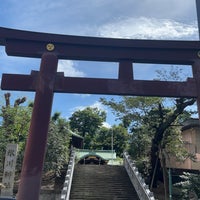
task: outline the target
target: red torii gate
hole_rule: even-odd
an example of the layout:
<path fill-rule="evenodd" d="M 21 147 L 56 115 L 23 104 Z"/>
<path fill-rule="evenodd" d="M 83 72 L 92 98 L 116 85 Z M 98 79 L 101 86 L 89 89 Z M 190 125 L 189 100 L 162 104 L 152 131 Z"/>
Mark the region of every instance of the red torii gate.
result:
<path fill-rule="evenodd" d="M 54 92 L 67 93 L 82 93 L 124 95 L 156 96 L 165 97 L 193 97 L 197 98 L 198 110 L 200 114 L 200 41 L 172 41 L 115 39 L 74 36 L 69 36 L 53 34 L 30 32 L 4 28 L 0 28 L 0 45 L 5 46 L 7 55 L 16 56 L 41 58 L 40 72 L 32 71 L 31 75 L 23 75 L 3 74 L 2 79 L 1 88 L 7 90 L 36 91 L 30 129 L 25 152 L 18 195 L 17 198 L 21 200 L 37 200 L 39 197 L 41 177 L 43 165 L 50 117 Z M 57 67 L 58 59 L 86 60 L 93 61 L 119 62 L 119 70 L 118 79 L 85 78 L 69 77 L 64 77 L 64 73 L 57 73 Z M 184 82 L 179 82 L 134 80 L 132 62 L 142 63 L 175 64 L 191 65 L 193 70 L 193 77 Z"/>

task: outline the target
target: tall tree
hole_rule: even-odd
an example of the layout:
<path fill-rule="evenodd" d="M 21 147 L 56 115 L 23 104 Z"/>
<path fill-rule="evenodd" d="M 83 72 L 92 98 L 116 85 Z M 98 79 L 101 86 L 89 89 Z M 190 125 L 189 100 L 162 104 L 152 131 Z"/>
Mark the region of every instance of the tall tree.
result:
<path fill-rule="evenodd" d="M 32 107 L 28 105 L 29 106 L 22 106 L 26 101 L 26 97 L 16 99 L 13 104 L 12 106 L 11 103 L 11 94 L 6 92 L 4 96 L 5 100 L 5 105 L 2 105 L 1 109 L 0 110 L 0 116 L 2 119 L 2 124 L 0 128 L 0 138 L 1 136 L 0 144 L 1 148 L 0 152 L 1 168 L 2 170 L 6 146 L 9 143 L 18 143 L 18 156 L 17 169 L 21 169 L 21 164 L 23 157 L 23 153 L 25 146 L 25 142 L 27 137 L 28 131 L 30 125 L 30 121 L 32 109 Z"/>
<path fill-rule="evenodd" d="M 168 106 L 162 98 L 142 97 L 122 97 L 122 100 L 117 102 L 112 99 L 111 100 L 101 99 L 102 103 L 110 107 L 116 114 L 118 118 L 122 120 L 124 126 L 128 127 L 132 134 L 132 139 L 139 139 L 134 143 L 139 143 L 137 151 L 139 149 L 138 157 L 144 149 L 149 145 L 144 146 L 142 141 L 150 142 L 149 138 L 153 140 L 149 146 L 151 147 L 151 168 L 152 170 L 150 174 L 153 182 L 153 186 L 156 186 L 156 183 L 159 177 L 159 173 L 158 173 L 161 169 L 161 163 L 164 168 L 164 179 L 166 180 L 167 173 L 166 172 L 164 151 L 167 146 L 166 139 L 173 126 L 179 124 L 181 117 L 185 117 L 186 114 L 185 109 L 186 107 L 195 104 L 195 99 L 178 98 L 174 101 L 175 103 L 172 107 L 172 105 Z M 148 149 L 143 152 L 148 152 Z M 189 117 L 189 111 L 187 114 Z M 139 133 L 140 130 L 143 133 Z M 154 174 L 156 175 L 154 178 Z M 163 155 L 160 157 L 158 156 Z M 153 170 L 156 169 L 156 171 Z"/>
<path fill-rule="evenodd" d="M 127 149 L 129 136 L 127 130 L 127 129 L 120 125 L 115 125 L 111 128 L 101 127 L 96 133 L 94 138 L 92 141 L 92 148 L 95 149 L 111 150 L 113 148 L 117 154 L 117 156 L 123 157 L 122 156 L 123 152 Z"/>
<path fill-rule="evenodd" d="M 71 133 L 69 130 L 69 123 L 65 120 L 67 119 L 62 118 L 60 113 L 57 112 L 53 114 L 53 115 L 50 122 L 48 135 L 49 134 L 47 142 L 47 150 L 45 159 L 44 164 L 44 170 L 45 172 L 52 171 L 54 172 L 56 176 L 60 176 L 61 172 L 61 170 L 68 161 L 70 151 L 70 147 L 69 146 L 71 137 Z"/>
<path fill-rule="evenodd" d="M 102 123 L 106 120 L 106 115 L 105 111 L 99 110 L 98 108 L 94 108 L 88 107 L 83 110 L 79 110 L 73 113 L 71 117 L 69 119 L 70 126 L 72 130 L 76 132 L 76 131 L 84 137 L 84 148 L 90 148 L 91 146 L 91 144 L 90 144 L 97 130 L 101 127 Z"/>
<path fill-rule="evenodd" d="M 185 115 L 189 117 L 190 113 L 185 111 L 186 107 L 194 104 L 195 103 L 195 99 L 190 99 L 178 98 L 180 99 L 176 99 L 176 102 L 174 106 L 170 108 L 165 108 L 163 105 L 159 104 L 157 109 L 153 111 L 154 113 L 154 120 L 157 114 L 157 120 L 151 121 L 150 126 L 153 130 L 154 131 L 154 135 L 152 140 L 151 151 L 151 163 L 152 169 L 150 174 L 152 186 L 156 187 L 158 178 L 159 178 L 159 171 L 163 170 L 162 171 L 164 181 L 166 190 L 166 194 L 168 190 L 168 175 L 166 165 L 166 152 L 177 157 L 180 156 L 180 157 L 184 157 L 186 159 L 189 154 L 186 154 L 186 152 L 183 146 L 182 142 L 180 142 L 180 130 L 178 136 L 177 134 L 175 126 L 180 125 L 181 119 L 185 119 Z M 169 149 L 170 143 L 173 141 L 168 139 L 174 137 L 173 142 L 177 142 L 174 144 L 173 148 Z M 173 153 L 177 151 L 177 155 Z M 154 177 L 154 172 L 157 176 Z M 153 114 L 152 112 L 151 110 L 151 114 Z"/>
<path fill-rule="evenodd" d="M 4 94 L 5 100 L 5 105 L 2 105 L 0 112 L 0 116 L 2 121 L 2 125 L 0 127 L 0 171 L 3 171 L 3 166 L 6 147 L 8 143 L 18 143 L 18 151 L 17 170 L 19 171 L 21 170 L 24 154 L 26 140 L 30 124 L 33 103 L 29 103 L 28 105 L 23 105 L 26 101 L 26 97 L 16 99 L 12 105 L 11 102 L 11 94 L 9 93 Z M 69 154 L 69 144 L 71 135 L 69 129 L 69 123 L 64 119 L 60 115 L 60 113 L 54 113 L 50 122 L 49 135 L 47 143 L 47 151 L 45 160 L 44 165 L 44 171 L 46 172 L 50 170 L 54 172 L 58 176 L 60 173 L 60 169 L 67 163 Z"/>
<path fill-rule="evenodd" d="M 187 157 L 186 152 L 184 149 L 182 144 L 180 140 L 180 130 L 177 135 L 177 128 L 173 128 L 181 123 L 180 121 L 190 116 L 191 112 L 184 110 L 189 106 L 193 105 L 196 101 L 195 99 L 179 98 L 169 100 L 169 98 L 136 97 L 122 97 L 122 100 L 117 102 L 113 99 L 109 100 L 101 99 L 101 102 L 111 108 L 119 119 L 121 119 L 124 125 L 129 128 L 132 133 L 132 145 L 134 142 L 134 148 L 139 150 L 137 156 L 145 156 L 144 152 L 148 154 L 148 150 L 145 150 L 145 147 L 141 141 L 145 141 L 147 147 L 151 147 L 150 156 L 151 154 L 151 171 L 150 173 L 153 186 L 156 186 L 157 181 L 162 164 L 164 177 L 164 182 L 167 182 L 166 161 L 166 153 L 171 154 L 182 157 Z M 173 66 L 167 70 L 158 70 L 158 79 L 166 81 L 182 81 L 184 77 L 184 72 L 181 68 Z M 176 145 L 169 145 L 173 142 L 175 144 L 176 141 Z M 138 141 L 142 145 L 136 145 Z M 133 145 L 129 146 L 133 147 Z"/>

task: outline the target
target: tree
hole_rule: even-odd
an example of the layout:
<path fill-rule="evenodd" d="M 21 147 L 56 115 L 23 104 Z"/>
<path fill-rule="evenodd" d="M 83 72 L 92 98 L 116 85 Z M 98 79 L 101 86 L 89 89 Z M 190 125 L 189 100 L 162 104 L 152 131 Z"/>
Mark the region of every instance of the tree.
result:
<path fill-rule="evenodd" d="M 177 182 L 174 186 L 179 189 L 179 192 L 180 193 L 176 194 L 176 198 L 184 200 L 193 199 L 199 199 L 200 197 L 200 173 L 196 174 L 185 172 L 182 173 L 184 174 L 180 176 L 180 177 L 182 181 L 178 183 Z M 193 196 L 194 197 L 192 199 L 191 196 Z M 196 198 L 194 198 L 195 195 Z"/>
<path fill-rule="evenodd" d="M 78 131 L 84 138 L 84 148 L 89 149 L 98 149 L 111 150 L 111 138 L 113 135 L 113 147 L 115 151 L 116 151 L 118 156 L 121 156 L 124 150 L 125 150 L 127 146 L 128 136 L 129 138 L 126 128 L 120 125 L 109 128 L 103 127 L 102 125 L 106 118 L 106 114 L 105 111 L 101 111 L 96 108 L 87 107 L 87 108 L 81 111 L 81 110 L 75 112 L 69 119 L 70 126 L 73 131 Z"/>
<path fill-rule="evenodd" d="M 158 104 L 157 110 L 153 110 L 154 114 L 154 120 L 157 114 L 157 120 L 150 121 L 150 127 L 154 130 L 154 135 L 152 140 L 151 151 L 151 165 L 152 169 L 150 173 L 151 181 L 151 186 L 156 187 L 157 185 L 157 181 L 159 178 L 159 171 L 161 177 L 161 173 L 164 180 L 166 197 L 168 190 L 168 174 L 166 166 L 166 161 L 167 157 L 166 153 L 168 153 L 168 156 L 172 155 L 179 159 L 185 159 L 190 155 L 187 154 L 180 136 L 180 130 L 178 135 L 175 127 L 179 126 L 182 118 L 185 118 L 186 112 L 188 117 L 191 113 L 184 111 L 186 107 L 194 104 L 195 99 L 188 99 L 180 98 L 175 101 L 176 102 L 174 106 L 170 108 L 167 108 L 160 104 Z M 173 137 L 174 146 L 170 145 L 170 141 L 171 143 Z M 175 155 L 174 152 L 178 152 Z M 168 147 L 171 146 L 171 148 Z M 151 113 L 152 115 L 152 110 Z"/>
<path fill-rule="evenodd" d="M 49 136 L 47 142 L 47 150 L 44 163 L 44 170 L 45 172 L 52 171 L 54 172 L 56 176 L 60 176 L 61 172 L 61 170 L 68 161 L 70 150 L 69 143 L 70 145 L 71 134 L 69 130 L 69 124 L 64 118 L 60 117 L 60 113 L 56 112 L 52 117 L 49 127 L 49 131 L 48 134 Z"/>
<path fill-rule="evenodd" d="M 114 114 L 116 115 L 117 119 L 121 120 L 123 126 L 127 128 L 136 128 L 140 127 L 141 124 L 143 124 L 143 118 L 148 112 L 154 108 L 157 108 L 157 105 L 162 102 L 162 98 L 156 97 L 138 97 L 140 96 L 134 97 L 126 96 L 122 96 L 120 100 L 116 101 L 113 97 L 112 99 L 108 100 L 104 98 L 100 98 L 100 102 L 109 107 L 110 107 Z"/>
<path fill-rule="evenodd" d="M 17 171 L 21 170 L 24 154 L 26 141 L 30 124 L 33 104 L 32 102 L 25 106 L 21 106 L 26 102 L 26 97 L 20 98 L 15 100 L 13 105 L 11 105 L 11 94 L 6 92 L 5 96 L 5 106 L 2 106 L 0 110 L 0 115 L 2 118 L 2 126 L 0 126 L 0 170 L 3 170 L 4 159 L 6 147 L 8 143 L 17 143 L 18 145 Z M 52 171 L 58 176 L 62 167 L 67 163 L 69 155 L 69 149 L 70 137 L 71 135 L 69 130 L 69 126 L 68 122 L 64 119 L 60 117 L 60 113 L 54 113 L 51 120 L 49 128 L 49 136 L 47 142 L 47 148 L 46 157 L 44 163 L 44 172 Z"/>
<path fill-rule="evenodd" d="M 129 136 L 127 130 L 123 126 L 119 125 L 115 125 L 111 128 L 101 127 L 98 132 L 96 132 L 94 139 L 92 143 L 93 144 L 92 148 L 95 149 L 111 150 L 112 149 L 112 145 L 111 144 L 113 139 L 113 150 L 115 150 L 118 156 L 122 157 L 123 152 L 127 149 L 127 147 Z"/>
<path fill-rule="evenodd" d="M 111 140 L 112 134 L 112 128 L 109 128 L 102 126 L 96 133 L 92 143 L 93 143 L 92 148 L 93 149 L 102 150 L 100 149 L 105 150 L 111 150 L 111 142 L 112 138 Z"/>
<path fill-rule="evenodd" d="M 127 149 L 128 143 L 128 138 L 129 138 L 127 130 L 122 126 L 120 125 L 116 126 L 117 125 L 113 126 L 112 130 L 113 134 L 113 144 L 114 150 L 116 150 L 117 155 L 121 157 L 123 156 L 123 152 Z"/>
<path fill-rule="evenodd" d="M 193 99 L 181 98 L 171 99 L 167 98 L 137 97 L 122 97 L 120 101 L 101 99 L 102 103 L 110 107 L 116 115 L 121 120 L 125 127 L 129 128 L 130 132 L 132 132 L 132 138 L 131 142 L 130 147 L 134 147 L 136 151 L 134 154 L 137 159 L 142 156 L 148 155 L 148 149 L 144 147 L 150 147 L 151 167 L 150 177 L 152 183 L 155 187 L 159 176 L 159 171 L 163 172 L 164 183 L 168 182 L 167 181 L 166 162 L 166 154 L 178 156 L 180 158 L 186 158 L 191 155 L 188 155 L 183 147 L 183 143 L 180 139 L 180 130 L 178 133 L 176 128 L 180 123 L 181 121 L 193 113 L 189 111 L 185 111 L 186 108 L 194 104 L 196 100 L 192 98 Z M 172 80 L 179 81 L 183 78 L 182 73 L 180 68 L 175 68 L 172 66 L 170 70 L 164 71 L 161 70 L 157 71 L 159 79 L 167 81 Z M 174 146 L 170 145 L 172 142 L 172 138 L 174 138 L 173 140 Z M 143 145 L 143 140 L 145 141 L 146 145 Z M 133 153 L 133 149 L 129 151 Z"/>
<path fill-rule="evenodd" d="M 79 110 L 73 113 L 71 117 L 69 119 L 70 126 L 72 130 L 81 134 L 84 138 L 84 147 L 87 148 L 91 148 L 92 144 L 90 144 L 96 132 L 101 126 L 103 122 L 104 122 L 106 118 L 106 114 L 105 111 L 102 111 L 97 108 L 94 108 L 88 107 L 83 110 Z"/>
<path fill-rule="evenodd" d="M 166 162 L 166 158 L 164 154 L 166 151 L 169 132 L 172 133 L 172 129 L 174 125 L 179 125 L 180 119 L 185 117 L 186 113 L 188 117 L 190 113 L 185 111 L 186 107 L 195 104 L 195 99 L 178 98 L 174 102 L 176 103 L 172 106 L 168 107 L 164 100 L 166 100 L 161 98 L 143 97 L 122 97 L 122 100 L 117 102 L 112 99 L 109 102 L 105 99 L 101 99 L 102 103 L 108 106 L 115 112 L 117 117 L 122 120 L 123 126 L 128 127 L 132 134 L 132 139 L 137 139 L 134 144 L 142 144 L 142 146 L 137 145 L 137 149 L 139 152 L 135 153 L 139 157 L 141 153 L 145 147 L 151 147 L 150 151 L 151 161 L 151 166 L 150 179 L 152 180 L 153 186 L 156 186 L 157 181 L 160 175 L 161 164 L 163 168 L 164 180 L 167 181 Z M 149 144 L 146 146 L 143 145 L 143 139 Z M 143 151 L 147 154 L 148 150 Z M 152 138 L 152 143 L 149 143 L 151 140 Z M 177 136 L 174 133 L 173 136 Z M 142 156 L 144 156 L 143 152 Z"/>
<path fill-rule="evenodd" d="M 20 170 L 23 157 L 23 154 L 25 146 L 25 142 L 27 137 L 28 131 L 30 125 L 30 121 L 32 109 L 32 107 L 28 105 L 29 106 L 22 106 L 26 101 L 26 97 L 16 99 L 13 105 L 12 106 L 10 102 L 11 94 L 6 92 L 4 96 L 5 100 L 5 106 L 2 106 L 0 110 L 0 115 L 2 118 L 2 125 L 0 128 L 0 138 L 1 138 L 0 142 L 1 148 L 0 153 L 2 154 L 0 155 L 1 171 L 3 168 L 4 159 L 6 147 L 8 143 L 18 143 L 18 154 L 17 169 Z"/>
<path fill-rule="evenodd" d="M 10 103 L 10 98 L 11 94 L 10 93 L 6 93 L 4 96 L 5 98 L 6 106 L 2 106 L 1 110 L 0 115 L 2 118 L 2 130 L 4 133 L 9 142 L 15 142 L 21 141 L 26 137 L 28 128 L 29 128 L 29 124 L 31 115 L 32 108 L 28 106 L 27 107 L 21 106 L 20 105 L 24 103 L 26 101 L 26 97 L 16 99 L 13 106 Z"/>

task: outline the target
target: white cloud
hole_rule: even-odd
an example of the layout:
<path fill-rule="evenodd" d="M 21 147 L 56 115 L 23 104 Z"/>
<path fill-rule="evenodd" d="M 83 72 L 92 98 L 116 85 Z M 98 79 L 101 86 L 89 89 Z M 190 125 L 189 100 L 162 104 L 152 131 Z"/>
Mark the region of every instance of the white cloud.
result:
<path fill-rule="evenodd" d="M 74 62 L 70 60 L 59 60 L 58 67 L 58 71 L 60 72 L 64 72 L 65 76 L 72 77 L 84 77 L 85 75 L 85 73 L 76 69 L 74 65 Z"/>
<path fill-rule="evenodd" d="M 93 103 L 93 104 L 85 106 L 81 106 L 73 107 L 75 108 L 71 109 L 72 113 L 76 111 L 81 110 L 81 111 L 85 109 L 86 107 L 97 108 L 98 110 L 102 110 L 106 112 L 107 112 L 105 106 L 101 103 L 97 101 Z"/>
<path fill-rule="evenodd" d="M 112 126 L 108 123 L 107 122 L 103 122 L 102 127 L 111 128 Z"/>
<path fill-rule="evenodd" d="M 89 107 L 93 108 L 97 108 L 98 110 L 102 110 L 106 111 L 105 106 L 101 103 L 97 101 L 95 103 L 89 106 Z"/>
<path fill-rule="evenodd" d="M 107 37 L 122 38 L 143 39 L 175 39 L 173 40 L 180 39 L 197 39 L 198 35 L 198 32 L 197 25 L 180 23 L 172 20 L 166 19 L 161 19 L 151 18 L 142 17 L 138 18 L 131 18 L 121 19 L 113 23 L 109 23 L 104 25 L 99 29 L 98 33 L 100 36 Z"/>
<path fill-rule="evenodd" d="M 71 114 L 73 114 L 75 112 L 80 110 L 80 111 L 84 110 L 87 106 L 77 106 L 71 109 L 69 110 L 71 110 Z"/>

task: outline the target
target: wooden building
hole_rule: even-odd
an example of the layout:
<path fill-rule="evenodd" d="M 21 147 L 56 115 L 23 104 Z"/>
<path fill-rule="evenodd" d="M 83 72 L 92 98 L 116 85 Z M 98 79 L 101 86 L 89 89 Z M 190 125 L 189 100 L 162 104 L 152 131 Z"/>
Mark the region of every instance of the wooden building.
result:
<path fill-rule="evenodd" d="M 190 119 L 186 121 L 185 121 L 181 130 L 182 134 L 183 141 L 186 148 L 190 153 L 195 155 L 196 156 L 196 160 L 195 162 L 188 158 L 183 162 L 178 162 L 175 158 L 171 157 L 168 161 L 167 159 L 167 167 L 173 168 L 175 169 L 194 170 L 200 170 L 200 123 L 199 119 Z"/>

